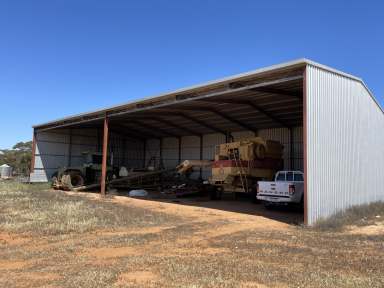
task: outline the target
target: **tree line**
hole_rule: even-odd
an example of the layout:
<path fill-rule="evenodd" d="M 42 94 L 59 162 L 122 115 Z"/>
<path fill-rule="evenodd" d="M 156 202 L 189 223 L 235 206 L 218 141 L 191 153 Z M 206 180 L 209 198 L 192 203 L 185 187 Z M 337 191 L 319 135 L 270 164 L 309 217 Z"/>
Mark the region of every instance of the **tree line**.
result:
<path fill-rule="evenodd" d="M 12 149 L 8 149 L 0 150 L 0 165 L 6 164 L 12 167 L 14 174 L 27 176 L 30 172 L 31 161 L 32 157 L 32 140 L 27 142 L 19 142 L 12 147 Z"/>

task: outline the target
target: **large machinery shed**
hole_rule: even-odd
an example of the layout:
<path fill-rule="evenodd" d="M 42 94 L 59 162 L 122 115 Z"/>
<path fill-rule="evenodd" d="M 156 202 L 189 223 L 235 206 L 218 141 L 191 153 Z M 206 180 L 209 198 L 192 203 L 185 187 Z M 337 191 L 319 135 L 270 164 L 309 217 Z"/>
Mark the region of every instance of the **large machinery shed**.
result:
<path fill-rule="evenodd" d="M 284 146 L 284 169 L 303 170 L 305 175 L 304 222 L 310 225 L 320 218 L 329 216 L 341 210 L 354 205 L 384 200 L 384 191 L 382 184 L 384 177 L 384 133 L 384 113 L 361 79 L 305 59 L 303 59 L 261 69 L 131 103 L 73 116 L 34 126 L 33 156 L 31 182 L 48 181 L 58 167 L 81 164 L 83 151 L 103 151 L 105 163 L 107 154 L 112 154 L 116 165 L 137 168 L 146 166 L 148 161 L 154 157 L 162 158 L 165 168 L 173 168 L 183 160 L 204 159 L 213 159 L 216 145 L 249 136 L 260 136 L 266 139 L 279 140 Z M 194 177 L 209 178 L 210 169 L 201 169 Z M 102 179 L 101 192 L 105 192 L 105 179 Z"/>

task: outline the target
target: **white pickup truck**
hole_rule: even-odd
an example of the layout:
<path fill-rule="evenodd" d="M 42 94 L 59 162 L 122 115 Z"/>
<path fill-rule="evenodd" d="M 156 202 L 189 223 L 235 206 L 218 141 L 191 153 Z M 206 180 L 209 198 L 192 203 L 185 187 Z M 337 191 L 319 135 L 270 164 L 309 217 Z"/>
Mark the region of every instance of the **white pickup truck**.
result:
<path fill-rule="evenodd" d="M 304 176 L 303 172 L 299 171 L 280 171 L 275 174 L 275 181 L 259 181 L 257 187 L 257 199 L 263 201 L 267 206 L 273 204 L 303 204 L 304 190 Z"/>

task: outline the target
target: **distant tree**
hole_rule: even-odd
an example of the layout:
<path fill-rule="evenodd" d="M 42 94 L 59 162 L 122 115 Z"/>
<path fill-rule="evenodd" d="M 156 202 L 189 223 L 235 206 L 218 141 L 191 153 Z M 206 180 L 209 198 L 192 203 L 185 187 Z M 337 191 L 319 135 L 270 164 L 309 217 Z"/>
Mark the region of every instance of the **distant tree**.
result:
<path fill-rule="evenodd" d="M 2 150 L 0 154 L 0 165 L 5 164 L 10 165 L 13 169 L 14 173 L 21 175 L 28 175 L 30 172 L 30 167 L 32 155 L 32 141 L 26 142 L 19 142 L 10 149 Z"/>
<path fill-rule="evenodd" d="M 15 150 L 19 150 L 21 151 L 30 152 L 32 149 L 32 141 L 27 141 L 29 142 L 19 142 L 12 147 L 14 151 Z"/>

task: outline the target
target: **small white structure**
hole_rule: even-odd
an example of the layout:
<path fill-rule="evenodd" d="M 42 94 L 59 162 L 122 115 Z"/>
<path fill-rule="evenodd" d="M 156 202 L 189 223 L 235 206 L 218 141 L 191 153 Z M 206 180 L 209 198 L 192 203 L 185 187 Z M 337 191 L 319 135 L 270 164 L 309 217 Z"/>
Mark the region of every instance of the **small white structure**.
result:
<path fill-rule="evenodd" d="M 119 174 L 120 177 L 124 177 L 128 176 L 128 171 L 126 167 L 122 166 L 120 169 Z"/>
<path fill-rule="evenodd" d="M 12 177 L 12 167 L 6 164 L 4 164 L 0 166 L 0 177 L 3 179 L 7 179 Z"/>

